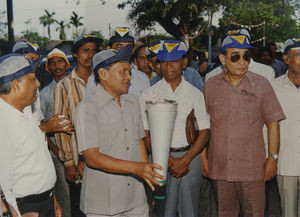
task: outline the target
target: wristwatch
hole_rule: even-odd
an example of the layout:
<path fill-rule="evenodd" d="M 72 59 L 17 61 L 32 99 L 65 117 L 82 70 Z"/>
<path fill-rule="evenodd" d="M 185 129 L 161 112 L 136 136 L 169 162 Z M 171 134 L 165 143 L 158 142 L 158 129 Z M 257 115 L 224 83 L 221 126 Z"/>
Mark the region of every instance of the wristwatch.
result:
<path fill-rule="evenodd" d="M 274 159 L 274 160 L 278 160 L 278 154 L 270 154 L 268 155 Z"/>

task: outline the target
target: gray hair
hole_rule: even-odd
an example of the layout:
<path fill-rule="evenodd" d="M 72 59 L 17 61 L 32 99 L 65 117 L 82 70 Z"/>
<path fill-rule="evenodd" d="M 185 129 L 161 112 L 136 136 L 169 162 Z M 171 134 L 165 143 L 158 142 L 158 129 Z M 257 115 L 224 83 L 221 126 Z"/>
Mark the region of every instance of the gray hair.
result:
<path fill-rule="evenodd" d="M 0 84 L 0 95 L 5 94 L 9 94 L 11 90 L 11 85 L 13 81 L 9 81 L 11 82 L 7 82 L 3 84 Z"/>

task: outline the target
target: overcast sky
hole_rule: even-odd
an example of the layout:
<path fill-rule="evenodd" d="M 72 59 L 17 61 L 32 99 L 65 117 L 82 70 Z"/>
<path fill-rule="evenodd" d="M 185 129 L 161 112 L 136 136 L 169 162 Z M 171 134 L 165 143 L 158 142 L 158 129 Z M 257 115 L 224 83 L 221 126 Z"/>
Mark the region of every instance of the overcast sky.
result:
<path fill-rule="evenodd" d="M 22 31 L 30 30 L 39 32 L 42 35 L 47 35 L 47 29 L 40 24 L 39 17 L 45 14 L 44 10 L 46 9 L 50 12 L 55 12 L 54 18 L 59 21 L 64 20 L 68 23 L 73 10 L 79 15 L 83 17 L 82 22 L 84 23 L 84 27 L 80 27 L 81 31 L 85 28 L 88 32 L 92 30 L 101 31 L 103 35 L 107 38 L 109 37 L 109 23 L 112 29 L 121 26 L 127 26 L 131 28 L 134 33 L 134 29 L 133 25 L 127 18 L 128 8 L 121 10 L 116 7 L 118 3 L 122 2 L 122 0 L 108 0 L 105 5 L 102 5 L 99 0 L 81 0 L 78 5 L 78 0 L 13 0 L 14 14 L 14 31 L 16 36 L 20 36 Z M 51 33 L 52 39 L 58 39 L 60 33 L 55 31 L 58 24 L 53 24 L 51 28 Z M 6 0 L 0 0 L 0 11 L 6 11 Z M 72 27 L 67 31 L 67 38 L 71 39 L 73 31 L 74 31 Z M 1 21 L 6 22 L 6 14 L 1 16 L 0 17 Z M 159 26 L 156 28 L 159 33 L 165 31 Z M 30 24 L 28 26 L 23 22 L 31 20 Z"/>
<path fill-rule="evenodd" d="M 22 32 L 28 30 L 37 32 L 41 35 L 47 36 L 47 28 L 45 28 L 40 24 L 39 17 L 45 14 L 44 10 L 46 9 L 50 12 L 55 12 L 54 18 L 59 21 L 65 20 L 67 24 L 69 22 L 72 11 L 75 11 L 78 15 L 83 17 L 82 22 L 84 23 L 84 27 L 80 27 L 80 30 L 86 29 L 87 33 L 93 30 L 101 31 L 105 38 L 109 38 L 109 24 L 113 30 L 116 27 L 126 26 L 131 28 L 133 34 L 135 34 L 134 27 L 132 23 L 127 18 L 129 8 L 127 7 L 123 10 L 117 9 L 117 4 L 125 0 L 106 0 L 106 4 L 102 5 L 99 0 L 21 0 L 13 0 L 14 14 L 14 31 L 16 36 L 20 36 Z M 58 25 L 54 23 L 51 27 L 51 39 L 59 39 L 59 33 L 56 29 Z M 6 0 L 0 0 L 0 12 L 6 11 Z M 67 35 L 67 39 L 72 39 L 74 30 L 72 27 L 66 30 Z M 155 29 L 157 33 L 166 33 L 161 26 L 157 25 Z M 6 22 L 6 14 L 2 15 L 0 13 L 0 21 Z M 213 21 L 215 26 L 220 15 L 217 15 Z M 25 24 L 25 22 L 30 20 L 30 24 Z M 142 32 L 143 36 L 149 32 Z M 4 35 L 0 33 L 0 37 Z"/>

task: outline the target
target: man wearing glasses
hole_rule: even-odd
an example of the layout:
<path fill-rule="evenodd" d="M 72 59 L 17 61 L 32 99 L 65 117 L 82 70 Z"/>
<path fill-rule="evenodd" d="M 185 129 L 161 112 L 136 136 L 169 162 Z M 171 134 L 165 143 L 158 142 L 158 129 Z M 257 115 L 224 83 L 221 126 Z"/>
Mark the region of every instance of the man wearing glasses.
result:
<path fill-rule="evenodd" d="M 222 73 L 208 80 L 204 88 L 204 93 L 207 111 L 210 115 L 211 137 L 208 153 L 209 166 L 208 169 L 208 175 L 212 179 L 218 203 L 218 217 L 229 217 L 227 216 L 237 217 L 241 206 L 244 216 L 260 217 L 264 215 L 265 199 L 265 181 L 269 180 L 276 175 L 279 143 L 279 130 L 278 121 L 285 118 L 284 114 L 273 89 L 267 79 L 248 70 L 248 66 L 250 61 L 250 48 L 249 39 L 244 35 L 229 35 L 224 40 L 222 44 L 221 53 L 219 57 L 221 62 L 224 66 Z M 269 156 L 266 161 L 265 154 L 265 148 L 262 129 L 265 122 L 268 128 L 268 152 Z"/>

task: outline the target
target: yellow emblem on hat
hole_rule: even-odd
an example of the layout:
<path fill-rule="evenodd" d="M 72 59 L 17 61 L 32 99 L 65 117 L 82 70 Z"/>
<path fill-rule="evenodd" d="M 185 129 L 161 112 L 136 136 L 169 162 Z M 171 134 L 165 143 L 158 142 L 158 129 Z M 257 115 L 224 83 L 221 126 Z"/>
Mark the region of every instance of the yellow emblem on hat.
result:
<path fill-rule="evenodd" d="M 238 34 L 240 30 L 231 30 L 233 31 L 229 31 L 228 34 L 229 35 L 231 35 Z"/>
<path fill-rule="evenodd" d="M 153 52 L 154 52 L 158 50 L 160 46 L 160 42 L 159 44 L 154 45 L 148 48 L 152 51 Z"/>
<path fill-rule="evenodd" d="M 178 46 L 179 43 L 164 43 L 166 48 L 167 49 L 169 53 L 177 46 Z"/>
<path fill-rule="evenodd" d="M 39 47 L 37 43 L 35 43 L 27 42 L 27 44 L 28 44 L 34 48 L 36 51 Z"/>
<path fill-rule="evenodd" d="M 127 28 L 116 28 L 115 31 L 122 37 L 129 32 L 129 29 Z"/>
<path fill-rule="evenodd" d="M 244 42 L 246 38 L 246 36 L 242 35 L 238 35 L 240 36 L 230 36 L 237 41 L 242 45 Z"/>
<path fill-rule="evenodd" d="M 84 38 L 95 37 L 95 35 L 83 35 Z"/>
<path fill-rule="evenodd" d="M 300 42 L 300 38 L 294 38 L 292 39 L 296 42 Z"/>

